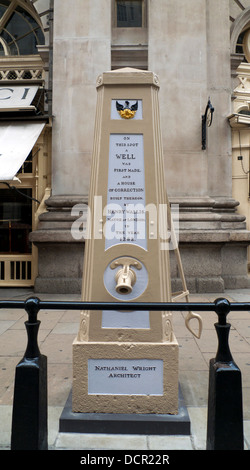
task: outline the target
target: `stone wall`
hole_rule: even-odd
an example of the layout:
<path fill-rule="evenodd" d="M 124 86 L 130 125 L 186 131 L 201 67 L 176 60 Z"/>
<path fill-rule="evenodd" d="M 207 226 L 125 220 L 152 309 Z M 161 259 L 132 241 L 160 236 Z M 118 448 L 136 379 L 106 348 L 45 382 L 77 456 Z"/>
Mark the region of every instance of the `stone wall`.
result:
<path fill-rule="evenodd" d="M 228 0 L 190 0 L 186 2 L 179 0 L 148 0 L 148 68 L 157 74 L 161 85 L 159 94 L 165 170 L 166 187 L 170 200 L 180 205 L 180 247 L 189 290 L 194 291 L 221 291 L 226 287 L 248 287 L 247 258 L 246 252 L 250 237 L 245 224 L 244 215 L 237 212 L 238 203 L 232 199 L 231 131 L 228 120 L 231 110 L 230 25 L 230 6 Z M 73 240 L 70 229 L 73 218 L 70 210 L 78 200 L 87 205 L 96 107 L 96 80 L 99 74 L 111 69 L 111 0 L 76 0 L 71 10 L 67 0 L 54 0 L 53 81 L 52 197 L 47 202 L 48 212 L 41 216 L 38 230 L 31 235 L 31 239 L 39 248 L 39 272 L 36 284 L 36 290 L 72 292 L 79 289 L 80 284 L 84 242 Z M 201 150 L 201 120 L 209 97 L 215 109 L 212 126 L 207 129 L 207 149 Z M 176 268 L 172 265 L 172 274 L 174 287 L 179 284 Z M 50 262 L 55 259 L 53 270 Z"/>

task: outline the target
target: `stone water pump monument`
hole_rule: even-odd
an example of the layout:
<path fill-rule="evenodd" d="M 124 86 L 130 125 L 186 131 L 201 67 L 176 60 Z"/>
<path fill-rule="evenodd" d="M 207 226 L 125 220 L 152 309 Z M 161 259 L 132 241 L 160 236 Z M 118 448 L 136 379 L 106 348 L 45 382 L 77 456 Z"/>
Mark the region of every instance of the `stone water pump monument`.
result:
<path fill-rule="evenodd" d="M 179 349 L 172 325 L 172 313 L 168 311 L 131 311 L 129 302 L 171 302 L 178 298 L 189 299 L 174 228 L 171 222 L 171 213 L 165 186 L 158 97 L 159 83 L 157 76 L 152 72 L 127 68 L 101 74 L 97 81 L 97 104 L 89 200 L 89 215 L 86 239 L 82 292 L 82 301 L 127 303 L 127 310 L 82 311 L 79 332 L 73 344 L 73 374 L 72 413 L 129 414 L 178 415 L 178 357 Z M 174 250 L 184 290 L 175 295 L 171 292 L 169 249 Z M 189 312 L 185 323 L 190 330 L 189 319 L 197 317 L 200 337 L 202 325 L 200 316 Z"/>

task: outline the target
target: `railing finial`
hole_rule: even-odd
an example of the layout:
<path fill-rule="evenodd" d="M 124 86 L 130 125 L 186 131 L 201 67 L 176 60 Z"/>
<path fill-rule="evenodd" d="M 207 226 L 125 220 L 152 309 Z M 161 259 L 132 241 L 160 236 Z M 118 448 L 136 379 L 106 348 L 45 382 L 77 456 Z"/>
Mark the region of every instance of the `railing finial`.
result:
<path fill-rule="evenodd" d="M 223 298 L 219 298 L 214 301 L 215 306 L 215 312 L 217 313 L 219 320 L 219 324 L 221 325 L 225 325 L 226 323 L 226 318 L 228 314 L 230 311 L 231 307 L 230 303 L 227 299 Z"/>
<path fill-rule="evenodd" d="M 29 318 L 29 323 L 33 323 L 37 322 L 37 315 L 40 309 L 40 299 L 36 297 L 29 297 L 25 302 L 25 309 L 28 314 Z"/>

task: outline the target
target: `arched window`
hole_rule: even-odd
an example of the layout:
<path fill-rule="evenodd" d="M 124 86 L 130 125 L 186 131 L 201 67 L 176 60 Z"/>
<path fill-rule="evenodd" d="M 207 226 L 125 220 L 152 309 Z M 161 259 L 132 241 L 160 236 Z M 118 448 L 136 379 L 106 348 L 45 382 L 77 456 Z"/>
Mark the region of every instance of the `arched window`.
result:
<path fill-rule="evenodd" d="M 250 110 L 246 108 L 244 108 L 240 110 L 239 109 L 238 114 L 246 115 L 250 115 Z"/>
<path fill-rule="evenodd" d="M 244 61 L 249 62 L 250 62 L 250 30 L 249 28 L 239 34 L 237 41 L 235 52 L 244 55 Z"/>
<path fill-rule="evenodd" d="M 19 0 L 0 0 L 0 55 L 28 55 L 37 54 L 37 45 L 44 44 L 44 36 L 39 18 L 37 18 L 34 10 L 31 4 L 29 6 L 26 2 Z"/>

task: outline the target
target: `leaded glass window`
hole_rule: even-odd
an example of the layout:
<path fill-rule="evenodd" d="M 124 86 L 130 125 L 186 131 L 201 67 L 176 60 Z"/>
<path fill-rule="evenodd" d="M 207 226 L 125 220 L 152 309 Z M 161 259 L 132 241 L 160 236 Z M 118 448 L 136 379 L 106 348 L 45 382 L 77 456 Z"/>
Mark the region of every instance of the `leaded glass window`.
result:
<path fill-rule="evenodd" d="M 22 1 L 0 0 L 0 55 L 28 55 L 37 54 L 37 45 L 44 44 L 44 35 L 38 19 L 29 11 L 25 7 Z"/>

